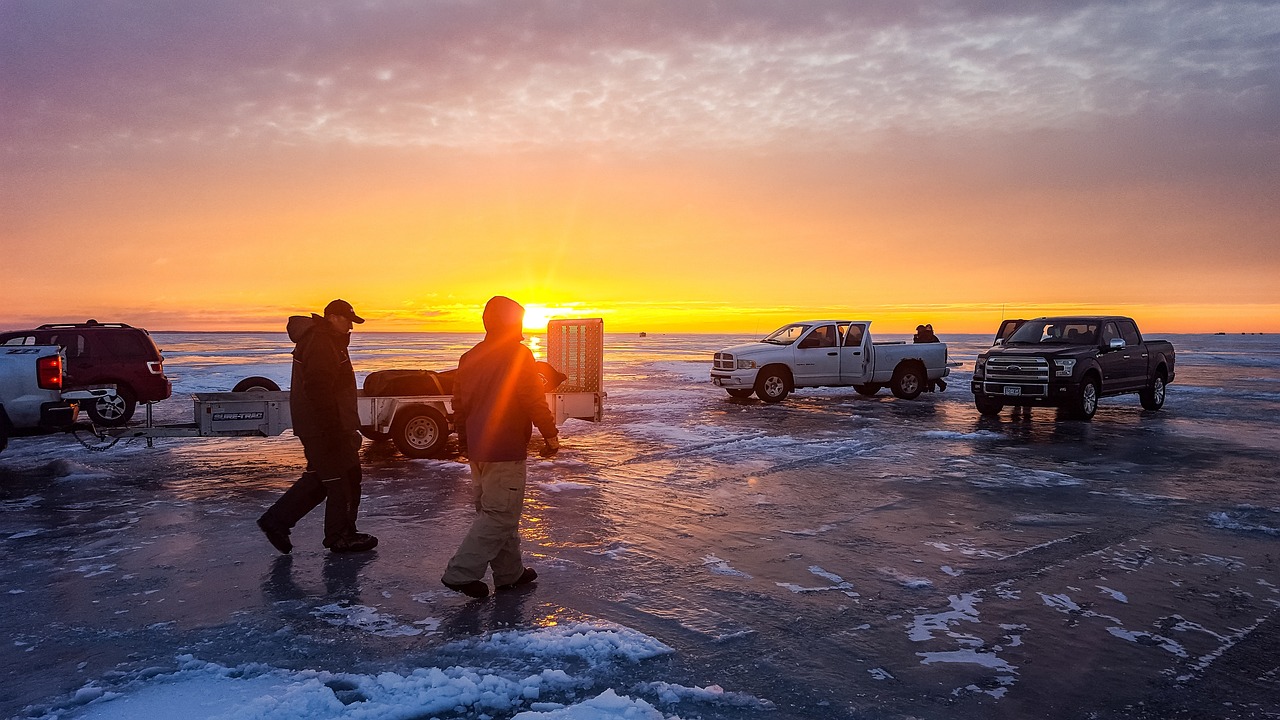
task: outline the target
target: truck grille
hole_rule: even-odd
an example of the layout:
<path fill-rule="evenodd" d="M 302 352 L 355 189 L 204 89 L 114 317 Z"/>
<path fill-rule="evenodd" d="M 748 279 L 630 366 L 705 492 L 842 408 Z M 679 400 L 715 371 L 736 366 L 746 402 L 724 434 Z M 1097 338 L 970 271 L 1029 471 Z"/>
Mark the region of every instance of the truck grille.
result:
<path fill-rule="evenodd" d="M 726 353 L 718 352 L 714 354 L 713 363 L 713 369 L 720 370 L 731 371 L 735 369 L 735 360 L 732 354 Z"/>
<path fill-rule="evenodd" d="M 983 387 L 984 392 L 997 395 L 1007 394 L 1005 388 L 1009 386 L 1021 387 L 1020 395 L 1047 397 L 1050 372 L 1048 360 L 1041 357 L 990 356 L 986 363 L 985 375 Z"/>

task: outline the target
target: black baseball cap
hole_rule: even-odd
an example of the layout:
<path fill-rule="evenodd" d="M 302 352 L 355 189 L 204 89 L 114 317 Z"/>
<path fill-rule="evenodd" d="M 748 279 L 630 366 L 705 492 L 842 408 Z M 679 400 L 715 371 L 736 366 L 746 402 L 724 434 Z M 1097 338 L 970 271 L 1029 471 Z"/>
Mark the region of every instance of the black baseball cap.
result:
<path fill-rule="evenodd" d="M 341 299 L 335 299 L 326 306 L 324 311 L 324 315 L 334 315 L 346 318 L 355 323 L 359 324 L 364 322 L 364 319 L 358 316 L 349 302 Z"/>

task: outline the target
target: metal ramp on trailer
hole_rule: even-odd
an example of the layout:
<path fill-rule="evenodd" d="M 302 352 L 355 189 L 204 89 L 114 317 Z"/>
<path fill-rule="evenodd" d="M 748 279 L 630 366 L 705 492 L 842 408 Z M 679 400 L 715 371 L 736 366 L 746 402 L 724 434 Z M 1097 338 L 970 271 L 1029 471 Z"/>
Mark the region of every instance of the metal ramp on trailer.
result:
<path fill-rule="evenodd" d="M 603 320 L 599 318 L 549 320 L 547 332 L 547 363 L 568 377 L 553 393 L 547 395 L 558 425 L 568 418 L 599 422 L 603 419 L 604 383 L 603 357 L 604 353 Z"/>

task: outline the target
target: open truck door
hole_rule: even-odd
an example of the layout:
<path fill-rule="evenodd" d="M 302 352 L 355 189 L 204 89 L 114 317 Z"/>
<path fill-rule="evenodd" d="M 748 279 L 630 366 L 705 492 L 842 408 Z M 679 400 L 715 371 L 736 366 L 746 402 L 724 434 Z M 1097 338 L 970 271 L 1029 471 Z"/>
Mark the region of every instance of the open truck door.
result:
<path fill-rule="evenodd" d="M 603 349 L 603 320 L 599 318 L 550 320 L 547 329 L 547 363 L 567 377 L 554 391 L 547 394 L 548 404 L 555 416 L 557 426 L 570 417 L 599 423 L 603 418 L 603 403 L 606 396 L 603 386 Z"/>
<path fill-rule="evenodd" d="M 993 346 L 998 345 L 1002 345 L 1007 342 L 1010 336 L 1019 328 L 1028 321 L 1024 319 L 1009 319 L 1002 321 L 996 336 L 993 341 Z"/>

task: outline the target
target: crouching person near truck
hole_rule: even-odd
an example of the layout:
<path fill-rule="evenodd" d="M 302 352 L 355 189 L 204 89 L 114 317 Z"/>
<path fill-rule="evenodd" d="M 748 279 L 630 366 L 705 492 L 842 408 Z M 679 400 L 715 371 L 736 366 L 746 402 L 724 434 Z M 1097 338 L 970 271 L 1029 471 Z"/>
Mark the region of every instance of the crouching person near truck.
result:
<path fill-rule="evenodd" d="M 333 552 L 366 552 L 377 546 L 377 537 L 356 530 L 356 519 L 360 498 L 362 477 L 358 453 L 361 445 L 355 376 L 347 349 L 353 324 L 364 322 L 346 301 L 338 299 L 325 307 L 324 315 L 290 316 L 286 329 L 296 345 L 291 375 L 290 408 L 294 433 L 302 443 L 307 466 L 305 472 L 256 522 L 273 546 L 282 553 L 291 553 L 290 530 L 306 515 L 324 501 L 324 546 Z"/>
<path fill-rule="evenodd" d="M 490 592 L 483 578 L 491 566 L 496 590 L 508 590 L 531 584 L 537 577 L 536 571 L 523 565 L 520 548 L 519 527 L 527 475 L 526 458 L 533 425 L 537 426 L 549 453 L 559 449 L 555 420 L 547 404 L 531 351 L 521 343 L 525 308 L 509 298 L 497 295 L 488 302 L 482 315 L 486 338 L 461 357 L 454 381 L 452 402 L 457 433 L 470 461 L 476 517 L 441 579 L 446 587 L 474 598 L 485 598 Z"/>

